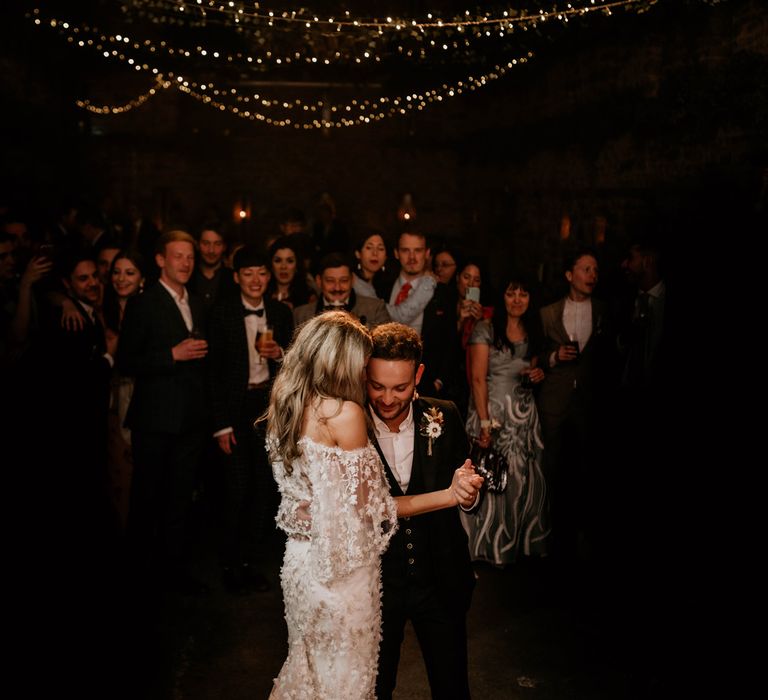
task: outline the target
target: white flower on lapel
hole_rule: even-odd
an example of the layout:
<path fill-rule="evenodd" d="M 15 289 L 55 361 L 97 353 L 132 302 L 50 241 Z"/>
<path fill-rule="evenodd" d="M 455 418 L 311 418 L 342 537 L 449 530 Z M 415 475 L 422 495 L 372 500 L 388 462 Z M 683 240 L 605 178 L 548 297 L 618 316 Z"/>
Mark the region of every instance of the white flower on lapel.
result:
<path fill-rule="evenodd" d="M 440 437 L 443 432 L 444 417 L 441 410 L 436 407 L 432 407 L 423 414 L 421 419 L 420 434 L 428 439 L 428 455 L 432 457 L 432 442 Z"/>

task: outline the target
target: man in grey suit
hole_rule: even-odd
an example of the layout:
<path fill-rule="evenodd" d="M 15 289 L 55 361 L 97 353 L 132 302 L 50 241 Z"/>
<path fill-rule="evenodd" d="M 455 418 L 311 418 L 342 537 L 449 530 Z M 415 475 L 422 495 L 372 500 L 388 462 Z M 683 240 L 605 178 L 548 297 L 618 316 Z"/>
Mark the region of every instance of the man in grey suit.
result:
<path fill-rule="evenodd" d="M 568 558 L 585 552 L 588 521 L 595 513 L 591 503 L 599 448 L 595 435 L 597 424 L 595 411 L 603 380 L 610 372 L 607 355 L 608 343 L 606 306 L 591 295 L 598 281 L 598 266 L 596 255 L 591 249 L 578 249 L 566 262 L 565 275 L 570 290 L 564 298 L 541 309 L 541 318 L 545 343 L 538 363 L 547 373 L 547 379 L 542 384 L 538 399 L 544 446 L 544 468 L 552 505 L 554 554 Z"/>
<path fill-rule="evenodd" d="M 353 279 L 351 264 L 342 254 L 330 254 L 322 259 L 316 280 L 320 293 L 319 300 L 294 308 L 294 322 L 297 327 L 316 315 L 331 310 L 347 311 L 370 329 L 391 320 L 383 300 L 358 295 L 352 287 Z"/>

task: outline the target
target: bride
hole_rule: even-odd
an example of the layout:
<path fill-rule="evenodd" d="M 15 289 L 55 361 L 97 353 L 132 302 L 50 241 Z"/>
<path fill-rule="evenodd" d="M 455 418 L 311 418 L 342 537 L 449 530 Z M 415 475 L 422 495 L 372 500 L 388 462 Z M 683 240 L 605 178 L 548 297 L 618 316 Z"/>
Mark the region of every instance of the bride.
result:
<path fill-rule="evenodd" d="M 333 312 L 315 317 L 303 326 L 287 353 L 273 388 L 267 415 L 268 444 L 274 473 L 282 497 L 276 521 L 288 536 L 281 578 L 289 637 L 289 654 L 274 685 L 270 700 L 286 698 L 343 698 L 347 700 L 374 698 L 380 635 L 380 558 L 397 526 L 397 518 L 472 503 L 482 480 L 467 462 L 455 472 L 450 489 L 430 493 L 392 498 L 376 451 L 368 439 L 367 415 L 364 409 L 365 367 L 373 345 L 366 329 L 345 312 Z"/>

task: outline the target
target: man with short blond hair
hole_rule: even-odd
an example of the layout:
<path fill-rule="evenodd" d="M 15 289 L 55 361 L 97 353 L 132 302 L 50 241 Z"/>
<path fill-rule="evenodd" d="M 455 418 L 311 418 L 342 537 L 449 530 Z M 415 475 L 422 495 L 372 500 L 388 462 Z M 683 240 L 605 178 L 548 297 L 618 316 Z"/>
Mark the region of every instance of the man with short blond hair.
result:
<path fill-rule="evenodd" d="M 203 360 L 207 353 L 207 342 L 201 337 L 205 326 L 203 306 L 199 299 L 187 292 L 186 285 L 194 269 L 195 241 L 186 231 L 174 230 L 164 234 L 158 239 L 155 260 L 160 270 L 160 279 L 142 294 L 132 297 L 127 305 L 118 348 L 118 366 L 122 374 L 135 377 L 135 388 L 125 423 L 132 431 L 134 470 L 127 534 L 140 562 L 156 564 L 163 583 L 172 589 L 185 593 L 202 593 L 206 588 L 188 574 L 184 555 L 186 528 L 206 426 L 205 386 Z"/>

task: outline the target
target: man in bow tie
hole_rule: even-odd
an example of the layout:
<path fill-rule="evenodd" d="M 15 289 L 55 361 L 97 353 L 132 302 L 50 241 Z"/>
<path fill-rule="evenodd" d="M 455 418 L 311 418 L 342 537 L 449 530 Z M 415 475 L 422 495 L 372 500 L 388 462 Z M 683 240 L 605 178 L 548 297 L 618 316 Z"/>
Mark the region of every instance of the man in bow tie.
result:
<path fill-rule="evenodd" d="M 294 311 L 294 321 L 297 327 L 318 314 L 331 310 L 348 311 L 370 329 L 391 320 L 385 304 L 382 300 L 358 295 L 352 287 L 353 277 L 349 261 L 342 254 L 330 254 L 321 260 L 316 280 L 320 293 L 318 301 L 297 307 Z"/>
<path fill-rule="evenodd" d="M 221 300 L 212 310 L 209 325 L 209 383 L 212 402 L 214 434 L 223 455 L 223 484 L 221 562 L 225 586 L 233 593 L 268 590 L 268 582 L 258 569 L 263 555 L 264 540 L 276 506 L 276 495 L 265 448 L 263 424 L 254 425 L 255 420 L 266 410 L 271 385 L 293 333 L 292 313 L 287 306 L 264 296 L 270 277 L 267 258 L 253 247 L 244 247 L 235 254 L 233 276 L 240 293 L 234 298 Z M 262 334 L 268 327 L 273 330 L 272 338 L 265 341 Z"/>

